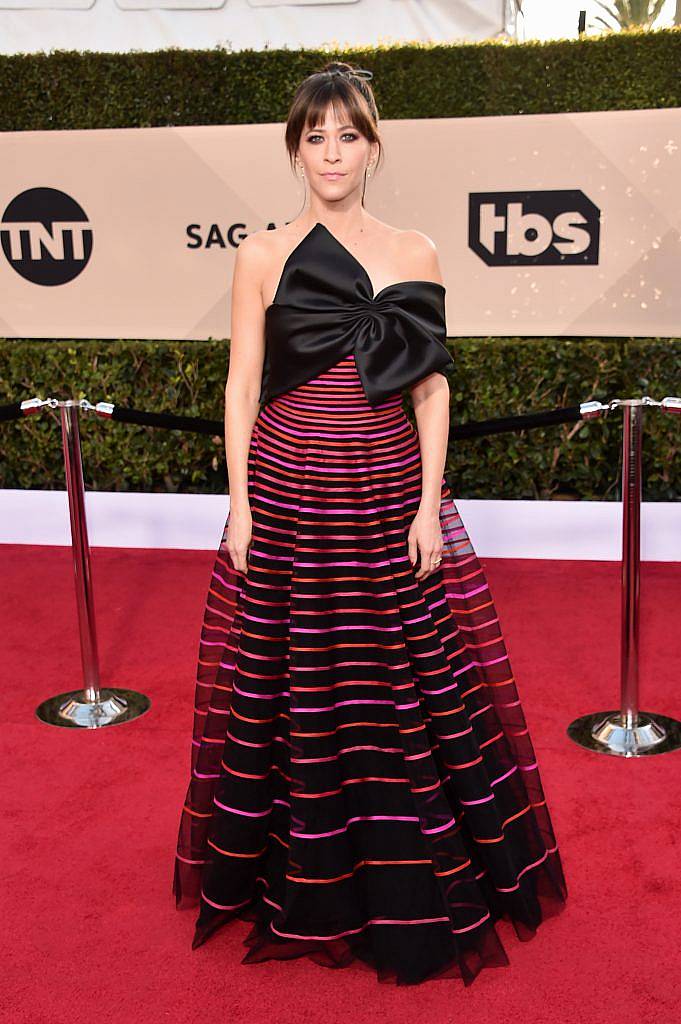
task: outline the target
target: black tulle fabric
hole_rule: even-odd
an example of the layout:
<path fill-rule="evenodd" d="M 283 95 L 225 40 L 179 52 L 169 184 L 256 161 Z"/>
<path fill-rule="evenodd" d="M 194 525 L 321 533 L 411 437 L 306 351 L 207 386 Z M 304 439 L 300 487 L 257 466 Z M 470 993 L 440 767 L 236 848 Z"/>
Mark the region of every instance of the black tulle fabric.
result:
<path fill-rule="evenodd" d="M 264 403 L 324 371 L 345 355 L 354 351 L 355 362 L 369 405 L 374 405 L 434 372 L 444 372 L 454 364 L 446 345 L 445 286 L 430 280 L 396 282 L 373 294 L 372 282 L 363 267 L 321 222 L 317 223 L 290 254 L 284 266 L 273 304 L 266 309 L 266 349 L 260 401 Z"/>
<path fill-rule="evenodd" d="M 327 347 L 323 356 L 301 364 L 303 348 L 289 348 L 286 388 L 263 405 L 255 422 L 248 458 L 248 485 L 253 527 L 246 574 L 234 569 L 226 548 L 228 516 L 208 589 L 199 647 L 190 778 L 179 827 L 173 882 L 177 907 L 199 907 L 192 947 L 197 948 L 234 918 L 252 922 L 243 964 L 305 956 L 325 966 L 369 968 L 380 981 L 402 985 L 455 976 L 469 986 L 482 969 L 510 963 L 494 924 L 504 917 L 523 941 L 566 904 L 567 887 L 539 770 L 491 592 L 444 476 L 441 483 L 442 564 L 425 580 L 415 579 L 406 540 L 420 501 L 421 455 L 418 435 L 405 413 L 399 388 L 410 375 L 419 380 L 439 362 L 440 326 L 429 338 L 423 310 L 435 301 L 436 291 L 413 281 L 389 290 L 392 309 L 381 308 L 379 334 L 371 334 L 354 305 L 367 295 L 367 277 L 326 231 L 312 230 L 290 257 L 277 296 L 283 309 L 317 293 L 315 324 Z M 288 309 L 267 342 L 286 345 L 283 323 L 305 325 L 305 316 Z M 382 373 L 378 359 L 388 360 L 393 338 L 396 352 L 411 351 L 401 370 Z M 378 342 L 377 351 L 347 346 L 352 337 Z M 337 328 L 344 301 L 353 306 L 340 334 Z M 314 330 L 304 328 L 306 346 L 313 346 Z M 328 300 L 327 324 L 319 314 Z"/>

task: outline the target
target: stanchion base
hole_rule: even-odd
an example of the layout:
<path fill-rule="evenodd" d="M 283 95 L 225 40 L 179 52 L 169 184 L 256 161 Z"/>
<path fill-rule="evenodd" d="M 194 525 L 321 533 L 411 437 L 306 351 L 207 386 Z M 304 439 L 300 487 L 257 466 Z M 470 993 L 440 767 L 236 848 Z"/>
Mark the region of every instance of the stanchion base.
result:
<path fill-rule="evenodd" d="M 145 713 L 151 705 L 150 699 L 145 695 L 132 690 L 117 688 L 100 689 L 100 700 L 96 702 L 86 700 L 84 690 L 70 691 L 47 699 L 38 706 L 35 713 L 40 720 L 48 724 L 68 728 L 98 728 L 130 721 Z"/>
<path fill-rule="evenodd" d="M 598 752 L 617 756 L 632 757 L 670 752 L 681 748 L 681 722 L 660 714 L 639 711 L 636 724 L 627 726 L 620 711 L 615 710 L 590 714 L 574 720 L 567 728 L 567 734 L 573 741 L 586 748 Z"/>

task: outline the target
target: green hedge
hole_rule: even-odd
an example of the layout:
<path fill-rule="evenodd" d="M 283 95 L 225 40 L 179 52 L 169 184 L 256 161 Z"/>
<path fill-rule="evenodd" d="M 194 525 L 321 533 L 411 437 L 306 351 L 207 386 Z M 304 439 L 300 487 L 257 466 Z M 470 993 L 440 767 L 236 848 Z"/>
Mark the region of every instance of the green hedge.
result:
<path fill-rule="evenodd" d="M 346 59 L 370 68 L 381 118 L 461 117 L 681 106 L 681 27 L 650 32 L 636 31 L 575 40 L 510 44 L 499 42 L 452 45 L 412 45 L 345 50 L 341 53 L 311 50 L 230 51 L 222 48 L 202 51 L 174 49 L 117 54 L 69 51 L 0 57 L 0 131 L 283 122 L 295 86 L 304 75 L 319 68 L 327 59 Z"/>
<path fill-rule="evenodd" d="M 681 342 L 655 339 L 518 338 L 450 340 L 455 366 L 450 385 L 453 423 L 574 404 L 593 399 L 604 401 L 644 393 L 658 399 L 677 392 L 681 373 Z M 229 348 L 225 342 L 59 341 L 16 341 L 7 347 L 0 383 L 0 403 L 32 397 L 87 398 L 90 402 L 109 401 L 153 411 L 178 410 L 185 414 L 221 419 Z M 447 464 L 458 497 L 618 499 L 622 412 L 615 411 L 598 420 L 470 440 L 451 440 Z M 225 492 L 226 486 L 223 438 L 121 424 L 86 412 L 80 419 L 86 486 L 99 490 Z M 64 488 L 58 412 L 45 411 L 0 427 L 2 487 Z M 645 495 L 648 500 L 674 500 L 681 491 L 681 432 L 678 419 L 653 409 L 645 414 Z M 413 410 L 405 394 L 405 408 L 413 421 Z"/>
<path fill-rule="evenodd" d="M 283 122 L 293 89 L 301 77 L 334 57 L 371 67 L 381 118 L 460 117 L 681 106 L 681 28 L 650 32 L 635 31 L 594 38 L 520 44 L 411 45 L 342 51 L 276 50 L 231 52 L 223 48 L 110 54 L 57 51 L 48 54 L 0 56 L 0 131 Z M 656 398 L 681 391 L 681 339 L 458 338 L 450 343 L 457 365 L 452 380 L 452 422 L 459 422 L 589 400 L 649 394 Z M 77 397 L 221 418 L 229 342 L 16 340 L 0 340 L 0 403 L 35 396 Z M 514 498 L 618 498 L 622 413 L 616 411 L 603 420 L 450 444 L 448 467 L 458 496 Z M 86 483 L 92 489 L 221 492 L 226 488 L 223 440 L 119 424 L 88 414 L 81 419 Z M 64 488 L 58 415 L 44 412 L 0 427 L 0 487 Z M 648 500 L 677 500 L 681 491 L 680 433 L 677 419 L 649 411 L 645 430 L 645 495 Z"/>

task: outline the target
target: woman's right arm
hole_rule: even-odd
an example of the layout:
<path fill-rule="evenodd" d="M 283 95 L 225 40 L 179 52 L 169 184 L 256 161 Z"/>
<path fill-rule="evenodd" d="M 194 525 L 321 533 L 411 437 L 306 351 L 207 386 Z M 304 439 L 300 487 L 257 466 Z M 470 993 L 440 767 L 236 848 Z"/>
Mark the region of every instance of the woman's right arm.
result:
<path fill-rule="evenodd" d="M 258 414 L 264 356 L 264 314 L 261 283 L 267 265 L 268 251 L 258 232 L 243 240 L 237 249 L 233 275 L 231 303 L 231 330 L 229 366 L 225 389 L 225 447 L 229 482 L 230 504 L 229 526 L 226 541 L 228 551 L 236 569 L 245 572 L 247 568 L 247 550 L 251 540 L 252 522 L 248 491 L 248 457 L 253 427 Z"/>

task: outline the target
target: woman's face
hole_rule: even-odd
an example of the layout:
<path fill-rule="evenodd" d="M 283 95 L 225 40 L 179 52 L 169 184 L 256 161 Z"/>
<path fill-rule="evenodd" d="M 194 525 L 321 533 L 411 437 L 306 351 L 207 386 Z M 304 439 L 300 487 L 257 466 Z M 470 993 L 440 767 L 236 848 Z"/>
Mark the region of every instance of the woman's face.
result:
<path fill-rule="evenodd" d="M 371 143 L 351 123 L 345 111 L 338 120 L 332 107 L 328 106 L 323 122 L 303 132 L 301 136 L 298 155 L 311 190 L 319 195 L 321 199 L 332 202 L 344 198 L 363 187 L 365 170 L 377 147 L 376 143 Z"/>

